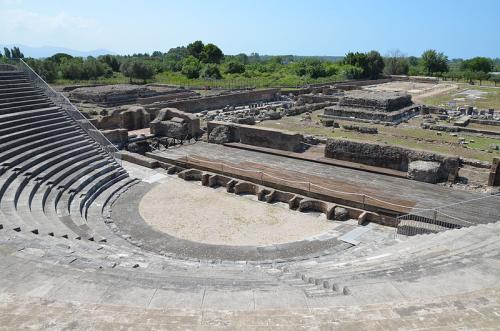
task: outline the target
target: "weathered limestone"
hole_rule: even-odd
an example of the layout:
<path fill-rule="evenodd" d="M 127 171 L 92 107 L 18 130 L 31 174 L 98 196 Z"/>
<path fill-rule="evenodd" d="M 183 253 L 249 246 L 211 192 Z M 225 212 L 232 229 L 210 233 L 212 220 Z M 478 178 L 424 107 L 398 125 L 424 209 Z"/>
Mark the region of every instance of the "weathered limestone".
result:
<path fill-rule="evenodd" d="M 101 131 L 104 136 L 112 143 L 121 147 L 122 146 L 128 142 L 128 130 L 124 129 L 116 129 L 112 130 L 103 130 Z"/>
<path fill-rule="evenodd" d="M 500 158 L 494 158 L 490 171 L 488 182 L 489 187 L 490 186 L 500 186 Z"/>
<path fill-rule="evenodd" d="M 426 161 L 414 161 L 409 163 L 408 170 L 408 177 L 411 179 L 424 182 L 431 183 L 437 183 L 439 179 L 438 176 L 440 167 L 440 163 L 436 162 Z"/>
<path fill-rule="evenodd" d="M 198 170 L 192 169 L 187 169 L 178 173 L 178 177 L 189 181 L 201 181 L 203 172 Z"/>
<path fill-rule="evenodd" d="M 307 211 L 315 211 L 323 213 L 327 216 L 325 217 L 330 220 L 334 218 L 334 210 L 336 209 L 336 205 L 331 203 L 329 203 L 314 199 L 306 198 L 302 200 L 301 200 L 299 204 L 298 210 L 302 212 Z"/>
<path fill-rule="evenodd" d="M 368 121 L 379 121 L 389 123 L 398 123 L 403 120 L 413 116 L 420 112 L 420 106 L 414 105 L 411 100 L 411 96 L 407 94 L 388 92 L 378 92 L 363 90 L 356 90 L 347 92 L 340 99 L 338 104 L 334 106 L 325 108 L 323 118 L 350 118 L 351 120 Z"/>
<path fill-rule="evenodd" d="M 137 106 L 131 106 L 127 110 L 120 113 L 121 127 L 128 130 L 135 130 L 142 129 L 148 126 L 150 121 L 150 115 L 143 107 Z"/>
<path fill-rule="evenodd" d="M 200 125 L 200 120 L 193 115 L 184 112 L 173 108 L 165 108 L 158 111 L 155 119 L 150 124 L 150 129 L 152 134 L 179 139 L 189 139 L 197 137 L 201 134 Z"/>
<path fill-rule="evenodd" d="M 256 195 L 259 201 L 265 201 L 265 196 L 269 194 L 271 192 L 269 189 L 262 187 L 259 185 L 248 182 L 240 182 L 234 185 L 234 193 L 237 194 L 249 194 Z"/>
<path fill-rule="evenodd" d="M 122 151 L 120 152 L 121 156 L 121 159 L 125 161 L 126 161 L 146 167 L 151 169 L 160 167 L 159 162 L 159 161 L 150 158 L 137 153 L 131 153 L 126 151 Z"/>
<path fill-rule="evenodd" d="M 428 152 L 413 150 L 395 146 L 335 139 L 328 139 L 325 149 L 325 157 L 355 162 L 402 171 L 408 171 L 409 164 L 414 161 L 419 161 L 438 162 L 440 166 L 436 176 L 438 181 L 454 181 L 458 173 L 460 162 L 459 157 L 446 156 Z"/>
<path fill-rule="evenodd" d="M 238 142 L 251 145 L 263 147 L 272 148 L 289 151 L 297 152 L 302 150 L 303 135 L 296 133 L 281 130 L 257 127 L 246 125 L 241 125 L 230 123 L 212 121 L 207 123 L 207 128 L 209 137 L 209 141 L 221 143 L 224 142 Z M 227 129 L 218 129 L 212 136 L 212 131 L 221 126 L 229 128 Z"/>
<path fill-rule="evenodd" d="M 221 125 L 220 126 L 216 126 L 210 133 L 208 137 L 208 142 L 218 144 L 222 144 L 226 143 L 233 142 L 233 138 L 230 127 Z"/>

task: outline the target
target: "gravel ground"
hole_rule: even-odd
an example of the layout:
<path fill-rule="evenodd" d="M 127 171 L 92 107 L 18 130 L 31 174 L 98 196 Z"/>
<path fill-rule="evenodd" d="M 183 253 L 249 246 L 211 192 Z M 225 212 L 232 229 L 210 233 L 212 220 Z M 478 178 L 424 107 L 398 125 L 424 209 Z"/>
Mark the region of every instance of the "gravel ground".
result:
<path fill-rule="evenodd" d="M 328 221 L 324 214 L 307 214 L 295 211 L 289 210 L 287 205 L 277 204 L 271 205 L 255 200 L 255 196 L 239 196 L 225 192 L 223 188 L 215 189 L 201 186 L 198 182 L 188 182 L 172 177 L 168 182 L 159 185 L 150 191 L 142 200 L 139 207 L 140 213 L 144 220 L 157 230 L 165 232 L 175 237 L 204 243 L 226 245 L 263 245 L 284 243 L 296 241 L 327 232 L 337 227 L 340 223 Z"/>

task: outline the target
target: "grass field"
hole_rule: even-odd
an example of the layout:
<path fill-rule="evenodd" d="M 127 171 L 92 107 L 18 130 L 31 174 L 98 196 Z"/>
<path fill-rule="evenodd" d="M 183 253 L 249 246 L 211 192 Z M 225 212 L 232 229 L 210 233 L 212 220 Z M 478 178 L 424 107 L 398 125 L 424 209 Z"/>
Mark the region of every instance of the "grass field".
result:
<path fill-rule="evenodd" d="M 261 76 L 253 78 L 247 78 L 240 75 L 226 75 L 224 78 L 215 80 L 199 79 L 189 79 L 179 73 L 166 72 L 156 74 L 154 78 L 147 81 L 147 83 L 158 83 L 176 85 L 190 87 L 200 87 L 223 88 L 231 89 L 232 88 L 251 88 L 282 87 L 293 88 L 310 84 L 331 82 L 336 79 L 331 77 L 313 79 L 305 79 L 295 76 L 282 76 L 278 74 L 262 74 Z M 119 73 L 114 73 L 112 77 L 107 78 L 101 77 L 96 80 L 88 80 L 80 81 L 76 80 L 58 79 L 52 84 L 59 86 L 63 85 L 84 84 L 112 84 L 129 83 L 130 79 Z M 143 84 L 144 82 L 140 80 L 134 80 L 134 83 Z"/>
<path fill-rule="evenodd" d="M 487 109 L 489 108 L 500 109 L 500 87 L 482 87 L 465 84 L 459 84 L 459 89 L 434 96 L 423 98 L 422 101 L 425 104 L 437 106 L 442 105 L 448 105 L 449 102 L 455 102 L 456 106 L 470 105 L 482 109 Z M 475 91 L 481 92 L 476 95 Z"/>
<path fill-rule="evenodd" d="M 383 143 L 416 149 L 457 156 L 491 162 L 494 157 L 500 157 L 500 151 L 488 152 L 490 144 L 500 144 L 499 139 L 484 137 L 472 134 L 459 133 L 457 136 L 453 136 L 448 133 L 443 133 L 439 136 L 437 131 L 424 130 L 419 127 L 421 119 L 415 118 L 409 121 L 409 123 L 403 123 L 396 127 L 348 121 L 338 121 L 340 125 L 345 124 L 352 124 L 364 126 L 377 127 L 379 134 L 362 134 L 355 131 L 348 131 L 341 128 L 335 129 L 324 127 L 320 124 L 318 115 L 322 113 L 322 109 L 312 113 L 312 121 L 301 121 L 302 116 L 286 117 L 279 120 L 265 121 L 258 124 L 258 126 L 288 130 L 308 134 L 347 139 L 368 142 Z M 459 138 L 463 137 L 469 142 L 467 146 L 460 144 Z"/>

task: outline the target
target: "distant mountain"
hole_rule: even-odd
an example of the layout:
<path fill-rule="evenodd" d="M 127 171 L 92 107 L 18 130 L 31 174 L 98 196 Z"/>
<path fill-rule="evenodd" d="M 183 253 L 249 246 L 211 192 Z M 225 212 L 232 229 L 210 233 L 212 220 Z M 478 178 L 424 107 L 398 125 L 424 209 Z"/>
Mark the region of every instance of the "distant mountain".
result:
<path fill-rule="evenodd" d="M 49 57 L 57 53 L 65 53 L 74 56 L 80 57 L 84 57 L 91 56 L 96 57 L 100 55 L 110 54 L 114 55 L 115 53 L 109 50 L 105 49 L 99 49 L 88 51 L 81 51 L 62 47 L 52 46 L 33 47 L 25 45 L 19 44 L 9 44 L 5 45 L 0 45 L 0 49 L 3 54 L 3 47 L 11 48 L 15 46 L 19 47 L 22 53 L 27 57 L 40 58 L 44 58 Z"/>

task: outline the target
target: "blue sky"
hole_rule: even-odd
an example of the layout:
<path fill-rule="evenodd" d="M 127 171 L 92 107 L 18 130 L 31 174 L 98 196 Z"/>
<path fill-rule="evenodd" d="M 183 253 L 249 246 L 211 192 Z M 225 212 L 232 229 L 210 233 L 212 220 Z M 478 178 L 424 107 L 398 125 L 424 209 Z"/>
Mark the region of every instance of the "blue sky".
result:
<path fill-rule="evenodd" d="M 368 51 L 374 48 L 384 54 L 397 48 L 408 55 L 418 55 L 427 49 L 432 48 L 442 51 L 451 58 L 480 56 L 500 57 L 500 0 L 420 0 L 416 1 L 394 0 L 369 1 L 365 0 L 264 0 L 231 1 L 225 0 L 177 0 L 173 1 L 87 0 L 81 1 L 37 0 L 0 0 L 0 44 L 23 44 L 36 47 L 45 45 L 65 47 L 80 50 L 104 48 L 120 53 L 161 51 L 199 39 L 217 44 L 228 54 L 257 52 L 261 54 L 342 55 L 349 51 Z"/>

